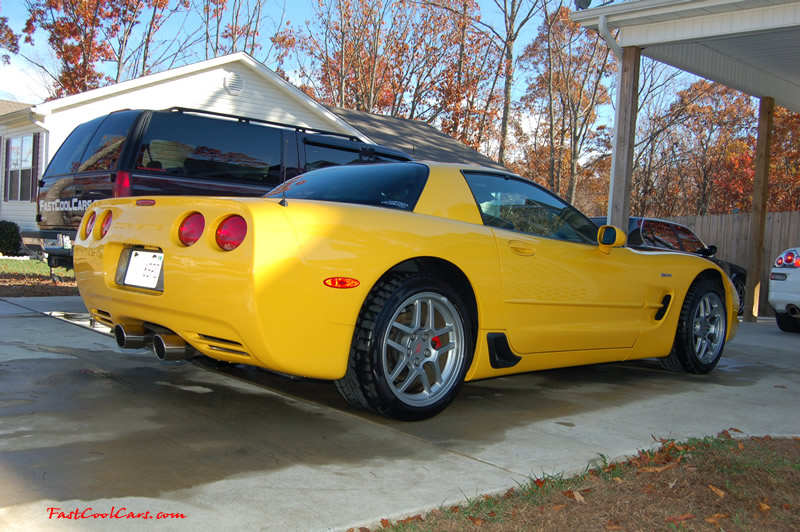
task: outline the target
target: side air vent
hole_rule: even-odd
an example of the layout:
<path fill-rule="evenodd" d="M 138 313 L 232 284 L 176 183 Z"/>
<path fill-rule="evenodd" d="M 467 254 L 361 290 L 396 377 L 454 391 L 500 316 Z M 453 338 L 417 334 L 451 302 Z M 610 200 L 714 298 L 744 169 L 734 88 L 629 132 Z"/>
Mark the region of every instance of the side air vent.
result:
<path fill-rule="evenodd" d="M 666 294 L 662 300 L 662 306 L 658 310 L 655 316 L 655 321 L 660 321 L 665 315 L 671 301 L 671 296 Z"/>
<path fill-rule="evenodd" d="M 223 83 L 224 87 L 229 94 L 233 96 L 239 96 L 243 91 L 245 86 L 245 82 L 244 78 L 235 72 L 228 72 L 225 77 Z"/>

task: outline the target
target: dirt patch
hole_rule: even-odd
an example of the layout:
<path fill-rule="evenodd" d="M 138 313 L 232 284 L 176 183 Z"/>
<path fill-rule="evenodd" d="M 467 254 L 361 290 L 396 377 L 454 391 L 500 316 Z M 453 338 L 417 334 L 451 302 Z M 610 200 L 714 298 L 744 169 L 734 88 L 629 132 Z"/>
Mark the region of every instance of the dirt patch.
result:
<path fill-rule="evenodd" d="M 738 440 L 725 431 L 717 437 L 685 442 L 661 441 L 657 450 L 640 452 L 637 456 L 622 464 L 605 464 L 576 477 L 536 479 L 499 497 L 481 497 L 465 506 L 443 508 L 396 523 L 382 522 L 383 528 L 406 531 L 417 530 L 456 531 L 475 529 L 492 531 L 523 530 L 561 531 L 566 530 L 626 530 L 718 530 L 735 531 L 768 530 L 781 531 L 800 530 L 800 438 L 789 439 L 757 438 Z"/>

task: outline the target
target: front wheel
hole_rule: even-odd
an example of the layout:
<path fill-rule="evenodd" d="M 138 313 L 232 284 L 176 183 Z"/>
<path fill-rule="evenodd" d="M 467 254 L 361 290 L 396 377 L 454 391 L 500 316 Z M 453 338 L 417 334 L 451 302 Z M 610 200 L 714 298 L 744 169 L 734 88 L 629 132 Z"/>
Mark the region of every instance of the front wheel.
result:
<path fill-rule="evenodd" d="M 663 367 L 674 370 L 679 368 L 688 373 L 703 374 L 710 372 L 717 364 L 723 351 L 727 329 L 727 316 L 724 296 L 718 284 L 708 280 L 697 281 L 690 287 L 682 307 L 672 351 L 662 362 Z"/>
<path fill-rule="evenodd" d="M 448 406 L 459 392 L 472 359 L 474 349 L 470 317 L 460 296 L 451 286 L 431 276 L 423 274 L 395 274 L 381 281 L 372 289 L 363 306 L 356 326 L 347 374 L 336 384 L 340 393 L 350 404 L 396 419 L 410 421 L 431 418 Z"/>

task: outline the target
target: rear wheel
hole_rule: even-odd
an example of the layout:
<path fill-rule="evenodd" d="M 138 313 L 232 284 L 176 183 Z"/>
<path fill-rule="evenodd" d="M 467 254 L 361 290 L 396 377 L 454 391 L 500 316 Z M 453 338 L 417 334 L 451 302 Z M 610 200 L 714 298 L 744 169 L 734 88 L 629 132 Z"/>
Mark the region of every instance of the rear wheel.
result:
<path fill-rule="evenodd" d="M 800 333 L 800 317 L 794 317 L 787 313 L 782 313 L 778 312 L 780 313 L 776 313 L 776 322 L 778 327 L 781 331 L 793 333 Z"/>
<path fill-rule="evenodd" d="M 409 421 L 425 419 L 436 415 L 450 404 L 460 389 L 472 359 L 474 349 L 471 330 L 471 322 L 465 306 L 457 292 L 447 284 L 431 276 L 422 274 L 397 274 L 379 282 L 370 293 L 363 306 L 356 326 L 347 374 L 337 384 L 338 390 L 350 404 L 396 419 Z"/>
<path fill-rule="evenodd" d="M 746 287 L 746 279 L 741 276 L 738 276 L 733 279 L 733 284 L 738 297 L 739 301 L 738 315 L 743 315 L 745 303 Z"/>
<path fill-rule="evenodd" d="M 681 369 L 687 373 L 702 374 L 710 372 L 717 364 L 723 351 L 727 329 L 727 318 L 723 292 L 717 284 L 709 280 L 697 280 L 689 289 L 682 308 L 675 339 L 671 354 L 661 361 L 661 366 L 674 371 Z"/>

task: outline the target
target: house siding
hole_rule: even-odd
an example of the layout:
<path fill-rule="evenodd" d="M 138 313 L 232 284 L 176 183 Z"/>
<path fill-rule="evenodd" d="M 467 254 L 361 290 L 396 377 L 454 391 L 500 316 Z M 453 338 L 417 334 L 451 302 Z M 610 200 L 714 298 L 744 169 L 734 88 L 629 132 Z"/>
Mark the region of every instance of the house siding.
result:
<path fill-rule="evenodd" d="M 39 133 L 40 144 L 38 150 L 33 150 L 37 157 L 37 164 L 33 166 L 38 169 L 36 179 L 40 178 L 46 163 L 46 143 L 47 133 L 34 124 L 29 124 L 23 127 L 9 127 L 0 129 L 0 136 L 3 140 L 0 147 L 0 198 L 5 199 L 6 150 L 7 139 Z M 35 201 L 12 202 L 0 201 L 0 220 L 5 220 L 17 223 L 21 231 L 37 230 L 36 215 L 36 205 Z"/>

